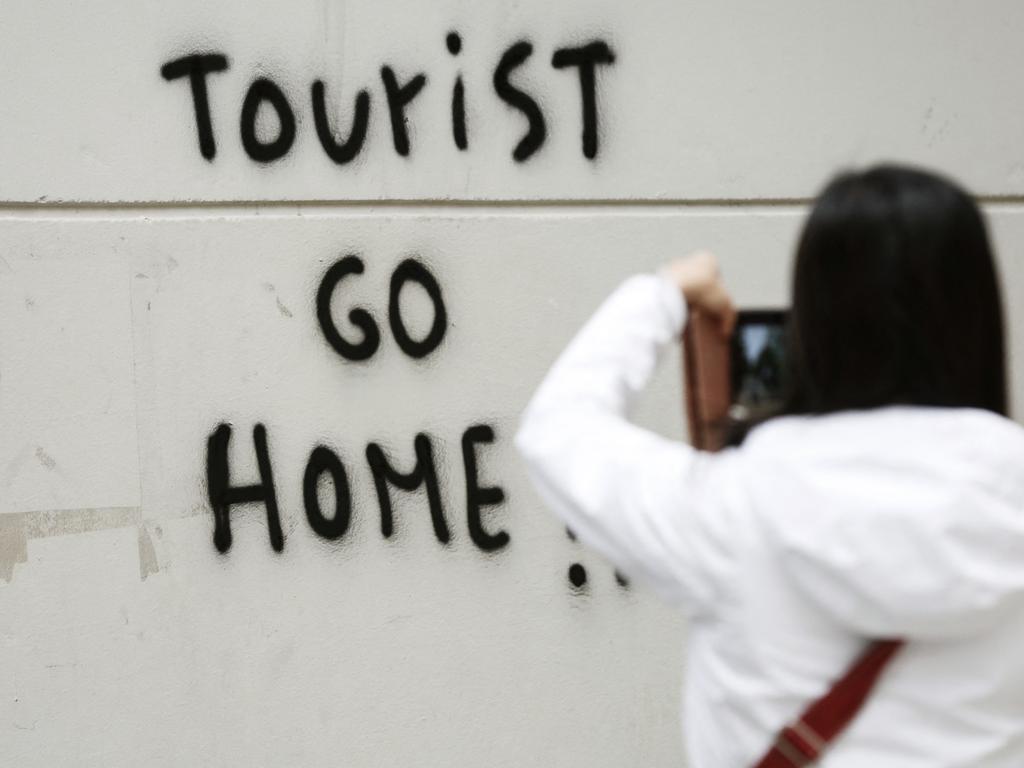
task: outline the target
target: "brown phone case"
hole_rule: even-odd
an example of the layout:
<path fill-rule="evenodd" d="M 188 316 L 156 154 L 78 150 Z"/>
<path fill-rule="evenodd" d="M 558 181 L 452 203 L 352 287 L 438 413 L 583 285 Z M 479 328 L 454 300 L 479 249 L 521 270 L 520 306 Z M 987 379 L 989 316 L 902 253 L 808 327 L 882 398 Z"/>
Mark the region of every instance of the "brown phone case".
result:
<path fill-rule="evenodd" d="M 730 340 L 722 331 L 718 319 L 693 308 L 690 313 L 683 335 L 683 357 L 686 409 L 691 442 L 698 449 L 716 451 L 723 447 L 726 437 L 726 426 L 731 400 Z"/>

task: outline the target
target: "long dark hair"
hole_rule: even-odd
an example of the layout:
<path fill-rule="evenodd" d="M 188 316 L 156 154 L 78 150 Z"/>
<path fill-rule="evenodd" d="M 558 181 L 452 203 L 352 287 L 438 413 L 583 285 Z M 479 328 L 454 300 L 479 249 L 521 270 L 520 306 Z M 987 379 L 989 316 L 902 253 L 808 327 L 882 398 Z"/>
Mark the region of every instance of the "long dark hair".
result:
<path fill-rule="evenodd" d="M 832 180 L 818 197 L 800 237 L 793 273 L 791 310 L 787 329 L 785 395 L 780 414 L 819 414 L 897 404 L 981 408 L 1006 416 L 1007 400 L 1003 315 L 998 276 L 983 219 L 972 197 L 951 180 L 924 170 L 883 164 L 860 172 L 843 172 Z"/>

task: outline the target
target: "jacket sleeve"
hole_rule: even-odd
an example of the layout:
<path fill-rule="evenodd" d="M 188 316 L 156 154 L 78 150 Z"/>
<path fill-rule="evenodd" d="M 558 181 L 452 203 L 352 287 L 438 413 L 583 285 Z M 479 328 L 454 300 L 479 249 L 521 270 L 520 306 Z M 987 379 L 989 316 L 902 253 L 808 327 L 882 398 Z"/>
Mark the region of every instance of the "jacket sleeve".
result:
<path fill-rule="evenodd" d="M 717 454 L 698 451 L 686 443 L 670 440 L 628 422 L 625 413 L 635 395 L 648 383 L 663 349 L 678 338 L 686 320 L 686 306 L 678 289 L 660 275 L 647 274 L 630 277 L 603 304 L 556 361 L 525 410 L 515 442 L 539 495 L 582 541 L 605 555 L 623 574 L 648 584 L 664 599 L 696 612 L 715 601 L 716 573 L 728 554 L 727 539 L 710 524 L 716 504 L 715 490 L 728 464 L 729 451 Z"/>

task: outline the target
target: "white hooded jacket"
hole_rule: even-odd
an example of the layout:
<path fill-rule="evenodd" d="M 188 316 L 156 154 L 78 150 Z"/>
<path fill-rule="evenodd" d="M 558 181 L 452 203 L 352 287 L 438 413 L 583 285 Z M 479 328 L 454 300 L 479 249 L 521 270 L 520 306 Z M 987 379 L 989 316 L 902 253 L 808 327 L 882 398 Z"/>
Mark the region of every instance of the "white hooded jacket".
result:
<path fill-rule="evenodd" d="M 639 428 L 624 416 L 633 396 L 647 384 L 663 347 L 677 341 L 687 314 L 679 290 L 659 275 L 632 276 L 606 301 L 553 366 L 524 413 L 516 443 L 539 494 L 583 540 L 604 554 L 623 572 L 645 582 L 690 617 L 683 713 L 686 748 L 692 768 L 749 767 L 768 747 L 775 733 L 826 690 L 873 638 L 907 639 L 857 718 L 818 763 L 825 768 L 1024 768 L 1024 427 L 981 409 L 896 406 L 818 416 L 785 416 L 756 427 L 741 447 L 710 454 Z"/>

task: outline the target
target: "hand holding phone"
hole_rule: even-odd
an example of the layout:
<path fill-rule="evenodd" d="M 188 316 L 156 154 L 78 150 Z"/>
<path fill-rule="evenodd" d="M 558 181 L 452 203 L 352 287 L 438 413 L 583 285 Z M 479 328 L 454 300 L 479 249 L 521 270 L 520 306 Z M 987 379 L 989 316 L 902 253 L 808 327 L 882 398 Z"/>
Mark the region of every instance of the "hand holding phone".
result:
<path fill-rule="evenodd" d="M 716 257 L 709 251 L 697 251 L 686 256 L 675 259 L 662 267 L 661 274 L 678 288 L 683 295 L 692 315 L 696 311 L 703 312 L 714 318 L 724 335 L 731 333 L 736 317 L 735 309 L 721 276 Z"/>

